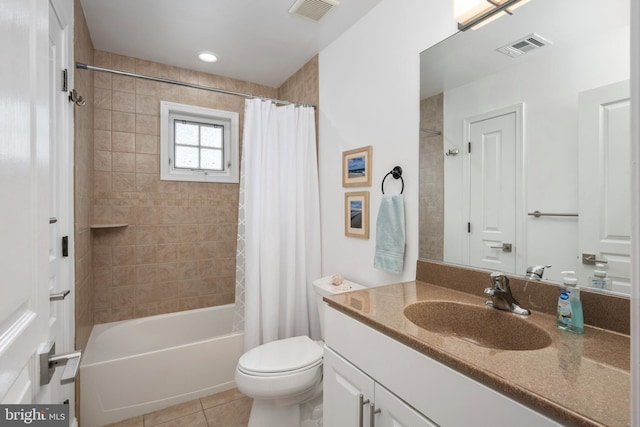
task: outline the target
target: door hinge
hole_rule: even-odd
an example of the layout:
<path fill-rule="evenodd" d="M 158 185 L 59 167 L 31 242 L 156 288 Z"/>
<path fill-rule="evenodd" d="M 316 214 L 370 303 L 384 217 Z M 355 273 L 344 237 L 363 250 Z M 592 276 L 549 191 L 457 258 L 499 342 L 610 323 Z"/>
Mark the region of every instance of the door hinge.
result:
<path fill-rule="evenodd" d="M 67 92 L 68 90 L 68 71 L 69 70 L 66 69 L 62 70 L 62 90 L 63 92 Z"/>
<path fill-rule="evenodd" d="M 68 252 L 68 236 L 63 236 L 62 239 L 62 257 L 68 257 L 69 253 Z"/>
<path fill-rule="evenodd" d="M 471 223 L 469 222 L 468 221 L 467 228 L 468 233 L 471 233 Z"/>
<path fill-rule="evenodd" d="M 471 143 L 469 140 L 468 145 L 468 153 L 471 153 Z"/>

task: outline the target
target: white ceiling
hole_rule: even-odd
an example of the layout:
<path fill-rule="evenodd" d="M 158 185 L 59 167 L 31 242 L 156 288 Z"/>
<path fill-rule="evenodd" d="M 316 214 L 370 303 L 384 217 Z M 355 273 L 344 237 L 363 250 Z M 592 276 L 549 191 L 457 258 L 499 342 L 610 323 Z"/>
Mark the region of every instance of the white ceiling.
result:
<path fill-rule="evenodd" d="M 277 87 L 382 0 L 344 0 L 318 22 L 288 13 L 295 0 L 81 0 L 92 40 L 96 49 L 175 66 Z M 204 50 L 214 52 L 219 56 L 218 62 L 207 64 L 197 60 L 196 53 Z"/>

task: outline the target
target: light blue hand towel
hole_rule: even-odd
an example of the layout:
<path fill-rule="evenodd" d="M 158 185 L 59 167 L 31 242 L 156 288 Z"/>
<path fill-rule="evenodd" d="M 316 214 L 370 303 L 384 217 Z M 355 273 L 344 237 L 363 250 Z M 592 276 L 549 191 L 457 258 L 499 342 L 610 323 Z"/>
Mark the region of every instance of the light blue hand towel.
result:
<path fill-rule="evenodd" d="M 400 274 L 403 269 L 403 265 L 405 246 L 405 222 L 403 198 L 401 194 L 394 194 L 392 195 L 383 195 L 377 219 L 376 230 L 376 248 L 374 260 L 374 267 L 395 274 Z"/>

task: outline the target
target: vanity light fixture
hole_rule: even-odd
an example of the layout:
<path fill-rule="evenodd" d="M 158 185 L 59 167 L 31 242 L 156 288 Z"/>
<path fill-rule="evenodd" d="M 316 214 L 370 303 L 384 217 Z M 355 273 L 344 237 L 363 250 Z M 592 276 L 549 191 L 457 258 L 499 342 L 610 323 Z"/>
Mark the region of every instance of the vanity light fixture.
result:
<path fill-rule="evenodd" d="M 198 57 L 201 61 L 211 63 L 215 62 L 219 59 L 218 58 L 214 53 L 207 51 L 202 51 L 198 52 Z"/>
<path fill-rule="evenodd" d="M 454 7 L 454 13 L 455 17 L 458 22 L 458 30 L 465 31 L 469 29 L 476 29 L 496 19 L 505 14 L 511 15 L 515 9 L 530 1 L 528 0 L 455 0 Z"/>

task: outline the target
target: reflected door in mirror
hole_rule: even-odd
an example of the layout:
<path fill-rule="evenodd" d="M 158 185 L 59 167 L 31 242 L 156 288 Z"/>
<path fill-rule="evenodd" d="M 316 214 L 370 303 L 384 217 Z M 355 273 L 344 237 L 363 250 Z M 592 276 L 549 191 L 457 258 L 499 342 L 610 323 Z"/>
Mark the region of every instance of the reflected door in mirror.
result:
<path fill-rule="evenodd" d="M 579 225 L 579 245 L 581 253 L 595 254 L 597 260 L 605 261 L 609 276 L 613 281 L 613 291 L 625 293 L 630 293 L 630 236 L 631 230 L 630 179 L 630 115 L 629 80 L 582 92 L 579 96 L 579 180 L 580 202 Z M 593 276 L 594 265 L 580 264 L 580 284 L 589 284 L 588 276 Z"/>
<path fill-rule="evenodd" d="M 516 125 L 515 112 L 470 122 L 469 127 L 470 142 L 469 159 L 469 264 L 476 267 L 513 273 L 515 272 L 515 253 L 513 244 L 515 240 L 515 163 Z"/>

